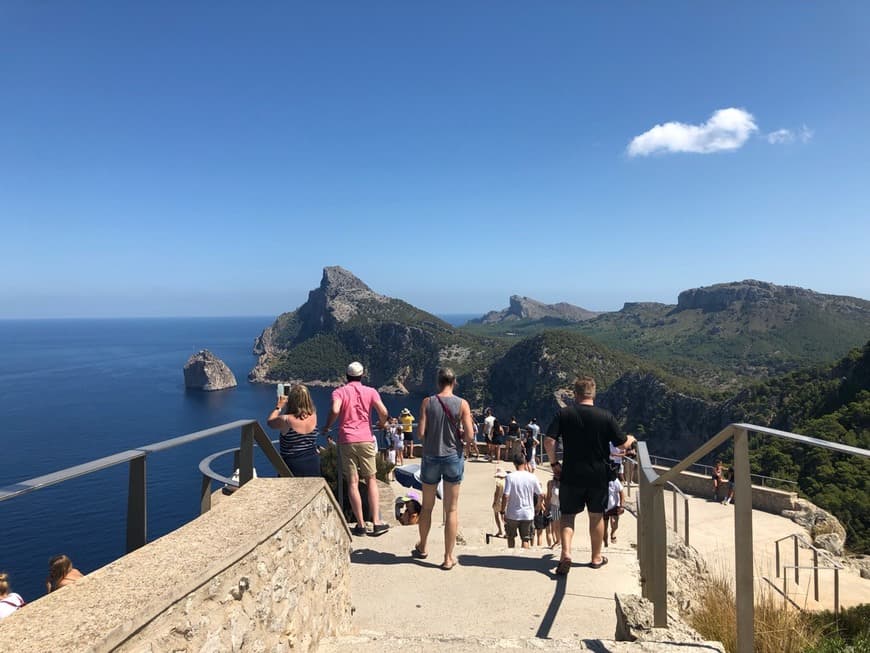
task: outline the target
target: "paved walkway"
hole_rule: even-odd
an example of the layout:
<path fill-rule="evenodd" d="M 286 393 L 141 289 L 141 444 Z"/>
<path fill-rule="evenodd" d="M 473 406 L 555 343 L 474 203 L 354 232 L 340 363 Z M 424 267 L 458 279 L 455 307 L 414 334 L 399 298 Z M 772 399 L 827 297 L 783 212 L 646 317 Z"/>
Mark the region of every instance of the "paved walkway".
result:
<path fill-rule="evenodd" d="M 458 564 L 451 572 L 438 569 L 443 555 L 443 529 L 440 524 L 440 500 L 436 505 L 426 561 L 412 560 L 410 553 L 418 538 L 417 527 L 394 524 L 390 532 L 382 537 L 354 537 L 351 586 L 355 628 L 397 635 L 468 635 L 494 637 L 613 638 L 615 630 L 614 592 L 640 594 L 635 548 L 636 524 L 634 517 L 627 514 L 621 520 L 618 542 L 604 551 L 611 562 L 597 571 L 585 566 L 590 557 L 587 519 L 578 516 L 573 555 L 575 565 L 567 577 L 557 577 L 554 573 L 560 551 L 543 546 L 527 550 L 507 548 L 505 540 L 494 538 L 486 545 L 486 532 L 496 532 L 491 508 L 497 464 L 472 460 L 467 462 L 460 497 L 460 532 L 467 544 L 456 547 Z M 552 476 L 544 469 L 536 472 L 543 485 Z M 394 483 L 397 494 L 404 490 Z"/>
<path fill-rule="evenodd" d="M 584 515 L 578 516 L 573 555 L 575 565 L 567 577 L 554 576 L 559 551 L 545 546 L 527 550 L 507 548 L 505 540 L 494 538 L 486 545 L 486 533 L 495 529 L 491 508 L 496 463 L 468 461 L 460 497 L 460 532 L 466 543 L 455 548 L 459 564 L 449 572 L 438 569 L 443 553 L 443 529 L 440 525 L 440 501 L 436 505 L 427 560 L 413 560 L 409 554 L 419 535 L 416 527 L 394 524 L 390 532 L 382 537 L 354 538 L 351 571 L 352 600 L 355 608 L 354 629 L 362 632 L 373 631 L 399 637 L 447 637 L 468 636 L 498 638 L 611 639 L 615 631 L 614 593 L 640 593 L 636 551 L 636 519 L 628 513 L 623 516 L 617 543 L 604 550 L 611 563 L 596 571 L 584 565 L 589 559 L 588 523 Z M 734 577 L 734 508 L 702 499 L 690 498 L 690 542 L 707 561 L 710 569 Z M 774 541 L 786 535 L 806 531 L 788 519 L 754 510 L 755 574 L 760 586 L 767 584 L 764 577 L 776 582 L 774 566 Z M 814 603 L 806 572 L 799 587 L 792 586 L 791 596 L 798 604 L 817 609 L 833 607 L 833 572 L 820 572 L 821 602 Z M 870 583 L 851 570 L 840 571 L 840 601 L 845 606 L 870 601 Z M 792 564 L 793 550 L 790 543 L 783 544 L 783 559 Z M 551 477 L 546 467 L 536 472 L 543 485 Z M 671 497 L 666 493 L 668 524 L 672 518 Z M 683 505 L 679 502 L 679 527 L 682 535 Z M 802 565 L 809 560 L 808 553 L 802 552 Z M 392 484 L 398 495 L 405 489 Z"/>
<path fill-rule="evenodd" d="M 735 574 L 734 533 L 734 507 L 700 498 L 689 497 L 690 523 L 690 544 L 700 552 L 714 573 L 719 572 L 733 579 Z M 759 510 L 753 510 L 753 545 L 754 573 L 758 587 L 764 591 L 770 589 L 768 579 L 782 589 L 782 578 L 776 579 L 775 541 L 792 534 L 799 534 L 810 540 L 805 529 L 789 519 Z M 814 601 L 812 585 L 812 571 L 801 569 L 801 584 L 794 585 L 794 570 L 789 570 L 789 595 L 798 606 L 814 610 L 821 609 L 832 610 L 834 605 L 834 575 L 832 570 L 819 570 L 819 602 Z M 864 579 L 853 569 L 844 569 L 839 572 L 841 606 L 846 607 L 870 602 L 870 580 Z M 794 565 L 794 542 L 790 539 L 780 544 L 781 565 Z M 665 491 L 665 503 L 668 526 L 673 524 L 672 492 Z M 809 550 L 799 550 L 799 565 L 812 566 L 812 556 Z M 683 535 L 683 500 L 678 496 L 678 532 Z"/>

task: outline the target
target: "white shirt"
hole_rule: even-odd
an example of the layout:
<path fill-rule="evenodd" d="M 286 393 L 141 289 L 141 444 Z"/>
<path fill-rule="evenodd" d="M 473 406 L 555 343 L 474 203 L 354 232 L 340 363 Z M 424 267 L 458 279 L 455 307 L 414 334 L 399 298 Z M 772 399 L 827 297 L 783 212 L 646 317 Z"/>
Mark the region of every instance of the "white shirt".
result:
<path fill-rule="evenodd" d="M 620 455 L 623 452 L 619 448 L 613 445 L 613 443 L 609 443 L 610 453 L 610 460 L 614 463 L 622 465 L 624 456 Z"/>
<path fill-rule="evenodd" d="M 516 471 L 506 476 L 504 493 L 508 498 L 505 513 L 505 518 L 521 521 L 533 520 L 535 509 L 534 495 L 542 493 L 541 485 L 535 475 L 527 471 Z"/>
<path fill-rule="evenodd" d="M 489 415 L 484 420 L 484 426 L 483 431 L 486 436 L 490 435 L 492 432 L 496 417 Z"/>
<path fill-rule="evenodd" d="M 529 423 L 526 428 L 530 431 L 534 439 L 539 440 L 540 428 L 539 424 L 533 423 Z"/>
<path fill-rule="evenodd" d="M 622 483 L 617 479 L 609 482 L 608 491 L 607 511 L 611 510 L 620 505 L 620 494 L 623 489 Z"/>
<path fill-rule="evenodd" d="M 16 593 L 10 593 L 1 599 L 0 600 L 0 620 L 10 615 L 23 605 L 24 605 L 24 601 L 20 595 Z"/>

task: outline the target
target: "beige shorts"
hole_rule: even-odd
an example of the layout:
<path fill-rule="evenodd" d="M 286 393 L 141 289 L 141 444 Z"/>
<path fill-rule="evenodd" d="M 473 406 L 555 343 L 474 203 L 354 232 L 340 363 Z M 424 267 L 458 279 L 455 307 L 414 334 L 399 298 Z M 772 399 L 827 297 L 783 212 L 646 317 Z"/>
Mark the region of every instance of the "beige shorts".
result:
<path fill-rule="evenodd" d="M 360 478 L 366 478 L 375 476 L 377 471 L 376 464 L 377 449 L 374 442 L 367 442 L 363 443 L 352 443 L 339 445 L 342 458 L 342 470 L 346 477 L 357 476 Z"/>

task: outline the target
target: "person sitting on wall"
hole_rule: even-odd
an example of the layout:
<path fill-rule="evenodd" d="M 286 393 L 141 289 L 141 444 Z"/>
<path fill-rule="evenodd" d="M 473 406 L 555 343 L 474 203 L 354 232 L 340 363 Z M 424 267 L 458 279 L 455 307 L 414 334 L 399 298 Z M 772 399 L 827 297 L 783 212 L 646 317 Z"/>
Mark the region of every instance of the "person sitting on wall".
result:
<path fill-rule="evenodd" d="M 74 567 L 70 558 L 64 554 L 60 554 L 52 557 L 49 561 L 49 574 L 46 580 L 46 586 L 49 593 L 73 583 L 84 576 L 79 570 Z"/>
<path fill-rule="evenodd" d="M 8 575 L 4 572 L 0 572 L 0 620 L 10 615 L 21 607 L 25 605 L 24 599 L 18 594 L 10 591 L 10 585 L 8 581 Z"/>

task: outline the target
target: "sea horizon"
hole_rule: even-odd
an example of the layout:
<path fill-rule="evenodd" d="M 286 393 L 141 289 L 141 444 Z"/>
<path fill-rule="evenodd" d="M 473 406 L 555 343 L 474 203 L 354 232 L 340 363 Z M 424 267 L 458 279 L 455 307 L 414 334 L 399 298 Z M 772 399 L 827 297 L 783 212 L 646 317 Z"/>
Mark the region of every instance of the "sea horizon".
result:
<path fill-rule="evenodd" d="M 257 419 L 274 440 L 278 433 L 266 427 L 266 418 L 275 403 L 274 385 L 248 382 L 247 375 L 258 359 L 252 350 L 255 337 L 275 319 L 250 316 L 217 318 L 74 318 L 0 319 L 0 446 L 3 452 L 0 488 L 109 455 L 241 419 Z M 48 558 L 65 552 L 85 574 L 125 554 L 127 465 L 120 465 L 0 502 L 0 517 L 7 535 L 0 556 L 0 569 L 9 573 L 14 590 L 30 602 L 43 594 Z M 199 514 L 199 462 L 212 453 L 239 446 L 239 431 L 234 431 L 148 456 L 148 541 L 181 526 Z M 238 386 L 218 392 L 191 391 L 184 388 L 183 367 L 189 356 L 206 347 L 230 366 Z M 420 397 L 384 395 L 383 399 L 392 415 L 406 407 L 417 415 Z M 313 386 L 310 390 L 320 417 L 327 414 L 331 389 Z M 256 463 L 260 476 L 275 476 L 270 464 L 258 453 Z M 232 457 L 223 457 L 213 466 L 218 473 L 231 474 Z"/>

